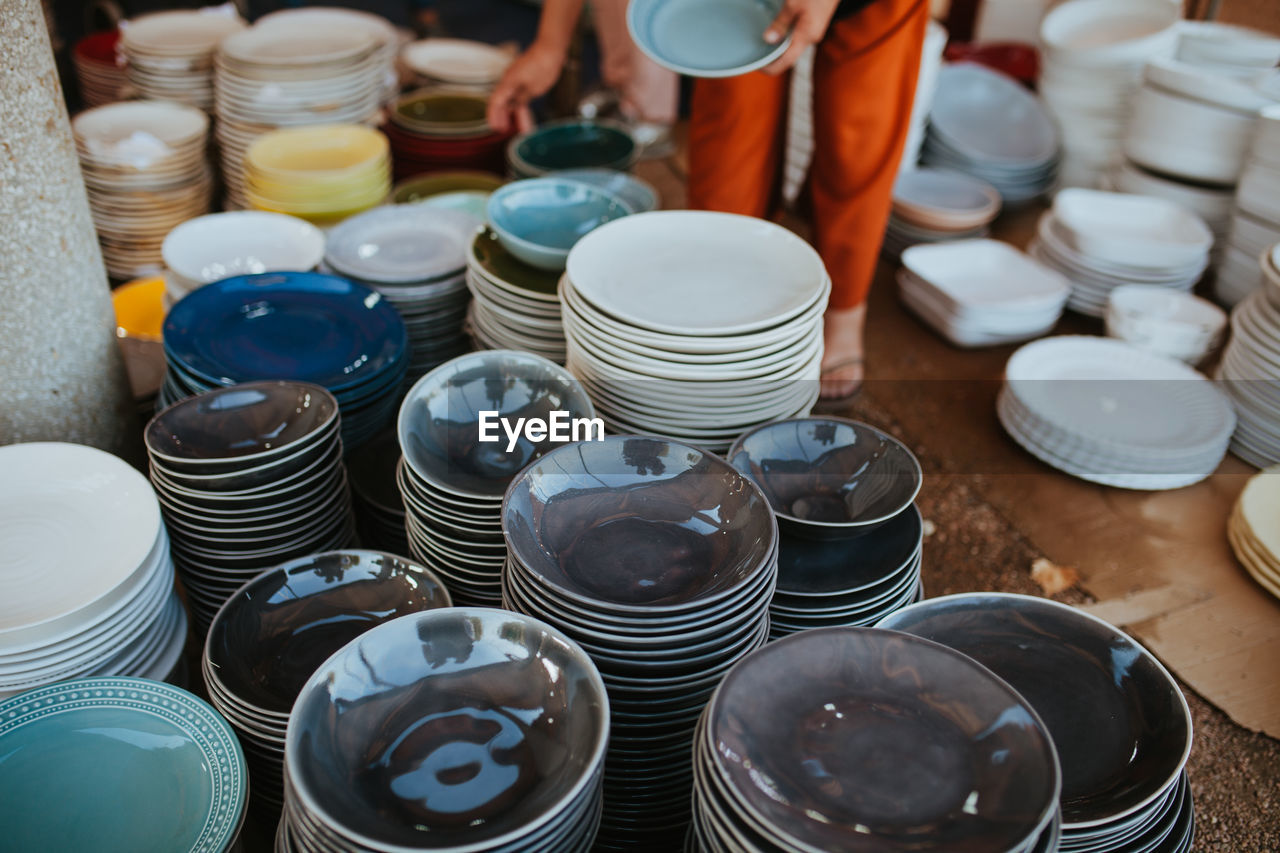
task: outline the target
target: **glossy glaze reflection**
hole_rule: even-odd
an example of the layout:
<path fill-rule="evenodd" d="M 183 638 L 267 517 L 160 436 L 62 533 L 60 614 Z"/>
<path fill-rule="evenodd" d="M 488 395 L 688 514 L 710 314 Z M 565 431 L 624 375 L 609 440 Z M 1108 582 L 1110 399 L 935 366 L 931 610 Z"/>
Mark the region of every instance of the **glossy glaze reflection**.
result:
<path fill-rule="evenodd" d="M 779 549 L 779 591 L 804 595 L 814 595 L 865 590 L 896 576 L 895 571 L 904 567 L 921 546 L 923 523 L 918 509 L 913 505 L 877 529 L 855 539 L 816 540 L 783 533 Z"/>
<path fill-rule="evenodd" d="M 1153 657 L 1120 631 L 1071 607 L 1042 599 L 1004 594 L 970 594 L 931 599 L 893 614 L 880 625 L 919 635 L 957 649 L 988 667 L 1026 697 L 1044 719 L 1061 755 L 1063 778 L 1062 806 L 1064 822 L 1069 825 L 1117 817 L 1150 801 L 1176 777 L 1191 746 L 1190 714 L 1177 686 Z"/>
<path fill-rule="evenodd" d="M 862 535 L 897 515 L 913 501 L 921 485 L 922 471 L 913 454 L 894 438 L 869 425 L 834 417 L 812 417 L 770 423 L 745 434 L 737 440 L 727 455 L 730 464 L 759 484 L 788 533 L 815 538 L 842 538 Z"/>
<path fill-rule="evenodd" d="M 206 653 L 221 685 L 239 698 L 269 712 L 287 714 L 303 685 L 327 658 L 356 637 L 375 626 L 407 614 L 449 606 L 450 598 L 441 581 L 424 567 L 375 551 L 340 551 L 301 558 L 265 573 L 232 597 L 215 618 L 208 637 Z"/>
<path fill-rule="evenodd" d="M 512 485 L 503 507 L 503 528 L 511 552 L 537 576 L 576 597 L 628 605 L 662 605 L 705 599 L 732 588 L 753 574 L 770 554 L 777 540 L 776 526 L 760 491 L 718 458 L 687 445 L 652 438 L 609 436 L 606 440 L 556 448 L 524 472 Z"/>
<path fill-rule="evenodd" d="M 572 168 L 596 167 L 627 168 L 635 156 L 636 144 L 626 131 L 611 124 L 588 121 L 567 121 L 542 127 L 527 136 L 514 141 L 514 157 L 537 170 L 550 171 Z"/>
<path fill-rule="evenodd" d="M 727 675 L 708 712 L 708 737 L 717 770 L 753 814 L 791 839 L 825 850 L 874 851 L 963 851 L 1014 850 L 1039 835 L 1056 810 L 1059 780 L 1051 742 L 1029 706 L 1008 687 L 956 652 L 912 636 L 874 629 L 838 628 L 812 630 L 772 643 L 743 660 Z"/>
<path fill-rule="evenodd" d="M 582 651 L 537 621 L 499 610 L 453 608 L 403 617 L 380 626 L 359 637 L 324 665 L 305 687 L 291 716 L 286 756 L 292 785 L 309 806 L 356 838 L 427 849 L 517 837 L 584 789 L 603 752 L 608 733 L 608 707 L 600 677 Z"/>

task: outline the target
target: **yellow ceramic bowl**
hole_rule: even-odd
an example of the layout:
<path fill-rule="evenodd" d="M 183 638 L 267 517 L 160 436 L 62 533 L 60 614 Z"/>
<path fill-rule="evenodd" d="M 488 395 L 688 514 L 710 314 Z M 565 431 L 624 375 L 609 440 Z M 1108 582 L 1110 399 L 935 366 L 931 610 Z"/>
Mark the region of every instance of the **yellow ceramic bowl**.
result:
<path fill-rule="evenodd" d="M 257 193 L 282 201 L 323 201 L 333 196 L 363 191 L 382 184 L 389 174 L 389 164 L 384 161 L 375 161 L 370 168 L 352 172 L 339 178 L 328 177 L 323 179 L 308 178 L 290 182 L 276 180 L 252 171 L 245 174 L 245 180 Z"/>
<path fill-rule="evenodd" d="M 379 131 L 360 125 L 327 125 L 277 130 L 259 137 L 248 149 L 245 160 L 247 169 L 256 172 L 266 179 L 289 183 L 308 178 L 340 177 L 345 172 L 366 170 L 371 162 L 388 157 L 388 139 Z"/>
<path fill-rule="evenodd" d="M 151 340 L 160 340 L 166 311 L 164 302 L 166 290 L 164 277 L 150 277 L 133 280 L 122 285 L 111 292 L 117 322 L 118 334 L 122 337 L 130 337 Z"/>

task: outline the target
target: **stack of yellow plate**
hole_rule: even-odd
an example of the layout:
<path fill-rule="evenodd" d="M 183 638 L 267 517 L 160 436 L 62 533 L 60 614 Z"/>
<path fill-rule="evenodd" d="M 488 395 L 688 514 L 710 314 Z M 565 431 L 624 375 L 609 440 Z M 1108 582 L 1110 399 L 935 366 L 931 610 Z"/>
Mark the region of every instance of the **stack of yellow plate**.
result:
<path fill-rule="evenodd" d="M 380 204 L 390 193 L 390 162 L 388 141 L 382 133 L 361 125 L 326 125 L 274 131 L 262 136 L 248 149 L 245 161 L 245 195 L 251 206 L 258 209 L 290 214 L 314 222 L 328 224 Z"/>
<path fill-rule="evenodd" d="M 1237 558 L 1244 568 L 1262 587 L 1275 596 L 1280 596 L 1280 527 L 1274 522 L 1280 515 L 1280 466 L 1264 470 L 1251 478 L 1238 500 L 1228 521 L 1228 537 Z"/>

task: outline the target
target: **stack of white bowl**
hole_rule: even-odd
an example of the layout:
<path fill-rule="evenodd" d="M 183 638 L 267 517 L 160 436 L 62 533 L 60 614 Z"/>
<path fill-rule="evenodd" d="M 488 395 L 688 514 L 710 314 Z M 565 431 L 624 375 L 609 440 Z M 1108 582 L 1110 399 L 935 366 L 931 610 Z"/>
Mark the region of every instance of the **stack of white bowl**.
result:
<path fill-rule="evenodd" d="M 488 91 L 499 81 L 514 57 L 510 52 L 483 42 L 449 38 L 430 38 L 405 44 L 400 51 L 400 61 L 416 78 L 421 85 L 441 85 Z"/>
<path fill-rule="evenodd" d="M 726 450 L 737 436 L 759 423 L 808 414 L 817 399 L 822 349 L 822 319 L 831 285 L 821 260 L 810 246 L 787 230 L 763 220 L 715 212 L 659 211 L 624 217 L 593 230 L 572 248 L 560 289 L 569 368 L 582 383 L 610 431 L 665 436 L 717 451 Z"/>
<path fill-rule="evenodd" d="M 208 211 L 212 189 L 212 175 L 206 156 L 209 118 L 198 109 L 174 102 L 156 101 L 132 101 L 104 105 L 80 114 L 71 122 L 90 204 L 108 274 L 123 280 L 158 271 L 162 267 L 161 246 L 166 235 L 177 224 Z"/>
<path fill-rule="evenodd" d="M 0 698 L 51 683 L 88 676 L 136 676 L 159 680 L 168 678 L 179 662 L 187 634 L 186 616 L 173 589 L 174 570 L 158 502 L 146 479 L 120 458 L 88 446 L 49 442 L 0 446 L 0 514 L 5 519 L 0 540 L 6 558 L 0 568 L 0 647 Z"/>
<path fill-rule="evenodd" d="M 206 215 L 188 220 L 169 232 L 162 245 L 167 295 L 175 301 L 203 285 L 232 276 L 284 271 L 310 271 L 324 258 L 325 236 L 317 227 L 301 219 L 283 214 L 261 211 L 233 211 Z"/>
<path fill-rule="evenodd" d="M 995 186 L 1006 205 L 1024 203 L 1042 195 L 1056 179 L 1060 150 L 1059 134 L 1040 100 L 1015 79 L 975 63 L 958 63 L 942 67 L 929 116 L 929 131 L 923 146 L 922 163 L 952 169 L 975 176 Z"/>
<path fill-rule="evenodd" d="M 1179 8 L 1166 0 L 1071 0 L 1056 7 L 1043 20 L 1040 31 L 1041 70 L 1038 90 L 1063 133 L 1063 158 L 1059 186 L 1097 187 L 1101 177 L 1119 162 L 1131 99 L 1141 80 L 1142 68 L 1150 58 L 1172 56 L 1177 48 Z"/>
<path fill-rule="evenodd" d="M 325 124 L 373 122 L 385 91 L 385 59 L 383 41 L 372 29 L 329 19 L 279 15 L 227 39 L 220 45 L 215 62 L 217 138 L 221 148 L 222 171 L 230 207 L 248 207 L 244 191 L 244 161 L 250 144 L 262 134 L 278 128 Z"/>
<path fill-rule="evenodd" d="M 902 173 L 895 184 L 892 207 L 882 247 L 882 253 L 891 258 L 898 258 L 907 247 L 922 243 L 934 243 L 987 236 L 989 223 L 999 214 L 1002 196 L 991 184 L 977 177 L 953 170 L 922 167 Z"/>
<path fill-rule="evenodd" d="M 1109 336 L 1124 340 L 1141 349 L 1192 364 L 1201 362 L 1219 342 L 1228 318 L 1220 308 L 1197 296 L 1148 285 L 1126 285 L 1111 291 L 1106 316 L 1106 328 Z"/>
<path fill-rule="evenodd" d="M 1280 461 L 1280 344 L 1280 276 L 1280 251 L 1274 249 L 1265 260 L 1269 281 L 1237 305 L 1231 315 L 1232 335 L 1217 372 L 1236 408 L 1239 422 L 1230 448 L 1235 455 L 1260 468 L 1270 467 Z"/>
<path fill-rule="evenodd" d="M 898 278 L 901 300 L 914 313 L 952 344 L 964 347 L 995 345 L 1027 340 L 1047 334 L 1059 320 L 1072 288 L 1067 278 L 1009 245 L 995 240 L 979 239 L 916 247 L 904 251 Z"/>
<path fill-rule="evenodd" d="M 126 59 L 128 80 L 134 90 L 144 98 L 179 101 L 208 111 L 213 105 L 213 58 L 219 43 L 225 38 L 246 28 L 247 24 L 229 3 L 212 10 L 181 10 L 160 12 L 121 22 L 118 50 Z"/>
<path fill-rule="evenodd" d="M 1260 260 L 1276 242 L 1280 242 L 1280 105 L 1262 109 L 1257 120 L 1249 158 L 1236 189 L 1234 210 L 1231 216 L 1229 230 L 1217 269 L 1215 294 L 1219 301 L 1229 306 L 1235 305 L 1263 285 L 1265 278 Z"/>
<path fill-rule="evenodd" d="M 1027 250 L 1032 257 L 1064 274 L 1073 284 L 1068 308 L 1097 318 L 1104 315 L 1111 290 L 1126 284 L 1156 285 L 1184 292 L 1190 291 L 1207 267 L 1213 234 L 1199 217 L 1185 208 L 1161 198 L 1082 189 L 1066 189 L 1057 194 L 1052 208 L 1040 218 L 1037 236 Z"/>

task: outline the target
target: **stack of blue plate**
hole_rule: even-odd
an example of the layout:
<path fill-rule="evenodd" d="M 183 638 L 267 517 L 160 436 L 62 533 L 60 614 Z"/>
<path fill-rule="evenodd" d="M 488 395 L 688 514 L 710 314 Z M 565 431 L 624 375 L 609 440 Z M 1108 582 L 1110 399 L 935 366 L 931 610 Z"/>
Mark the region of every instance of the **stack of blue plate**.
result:
<path fill-rule="evenodd" d="M 328 388 L 340 404 L 342 441 L 348 450 L 377 434 L 395 414 L 409 362 L 406 327 L 398 312 L 378 293 L 341 277 L 307 272 L 282 272 L 226 278 L 197 290 L 174 305 L 164 324 L 164 345 L 168 371 L 159 394 L 159 408 L 204 391 L 254 380 L 279 379 L 307 381 Z"/>

